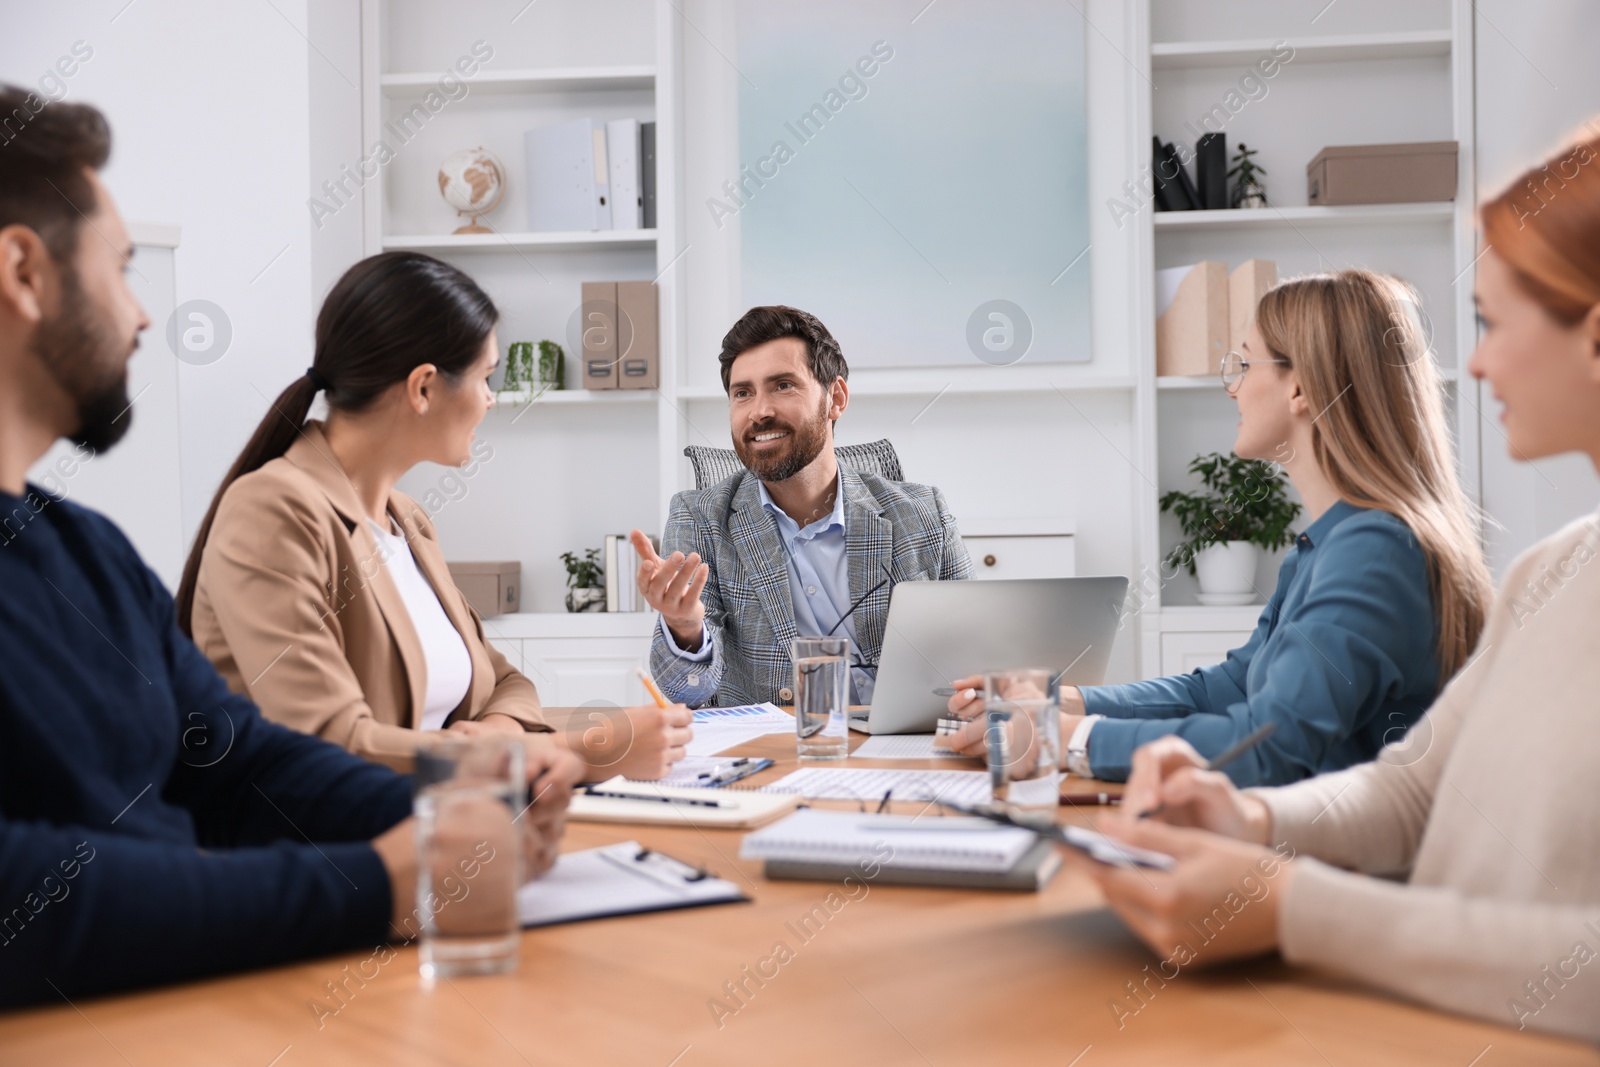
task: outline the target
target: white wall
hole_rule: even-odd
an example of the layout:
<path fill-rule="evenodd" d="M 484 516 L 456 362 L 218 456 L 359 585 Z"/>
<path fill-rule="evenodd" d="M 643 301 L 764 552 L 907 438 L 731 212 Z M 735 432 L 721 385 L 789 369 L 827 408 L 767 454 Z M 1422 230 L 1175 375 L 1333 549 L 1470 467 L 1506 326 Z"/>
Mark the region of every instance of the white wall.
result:
<path fill-rule="evenodd" d="M 1592 45 L 1600 28 L 1600 9 L 1590 0 L 1543 0 L 1535 5 L 1512 0 L 1477 0 L 1475 27 L 1479 198 L 1494 194 L 1524 170 L 1547 157 L 1559 141 L 1589 119 L 1600 117 L 1600 66 L 1594 62 Z M 1483 471 L 1483 505 L 1491 521 L 1488 532 L 1491 565 L 1498 576 L 1512 559 L 1535 541 L 1600 504 L 1600 481 L 1588 459 L 1575 454 L 1526 464 L 1512 459 L 1499 421 L 1500 407 L 1486 391 L 1482 413 Z"/>
<path fill-rule="evenodd" d="M 32 85 L 80 39 L 94 52 L 67 82 L 65 100 L 92 103 L 107 114 L 114 133 L 113 154 L 104 176 L 125 218 L 180 225 L 183 239 L 175 257 L 177 302 L 203 298 L 219 305 L 231 320 L 232 344 L 222 359 L 203 367 L 180 362 L 177 369 L 183 538 L 186 545 L 220 479 L 275 395 L 309 362 L 312 313 L 311 246 L 306 201 L 309 172 L 309 86 L 342 80 L 307 44 L 307 0 L 219 5 L 196 0 L 87 0 L 83 3 L 10 5 L 0 39 L 0 80 Z M 136 475 L 99 488 L 88 502 L 136 526 L 149 502 Z M 137 360 L 176 361 L 166 342 L 164 317 L 143 338 Z M 342 76 L 359 85 L 359 69 L 342 58 Z M 344 106 L 358 109 L 353 87 Z"/>

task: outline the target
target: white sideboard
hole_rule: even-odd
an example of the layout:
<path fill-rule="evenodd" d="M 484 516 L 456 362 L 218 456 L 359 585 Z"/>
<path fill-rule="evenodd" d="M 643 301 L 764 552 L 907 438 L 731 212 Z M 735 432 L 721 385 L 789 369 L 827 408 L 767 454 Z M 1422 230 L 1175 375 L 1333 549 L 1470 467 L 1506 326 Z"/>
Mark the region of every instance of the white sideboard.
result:
<path fill-rule="evenodd" d="M 629 707 L 650 702 L 634 670 L 648 664 L 651 633 L 657 617 L 654 612 L 619 613 L 519 613 L 502 615 L 483 621 L 488 641 L 535 683 L 545 706 L 567 707 L 598 703 Z"/>

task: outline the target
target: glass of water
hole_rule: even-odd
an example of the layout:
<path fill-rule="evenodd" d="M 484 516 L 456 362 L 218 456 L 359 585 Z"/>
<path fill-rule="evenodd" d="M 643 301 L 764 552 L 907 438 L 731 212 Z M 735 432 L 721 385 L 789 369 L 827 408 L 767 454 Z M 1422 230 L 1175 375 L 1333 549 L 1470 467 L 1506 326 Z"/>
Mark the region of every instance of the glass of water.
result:
<path fill-rule="evenodd" d="M 849 638 L 844 636 L 798 637 L 793 643 L 792 655 L 795 671 L 794 701 L 798 757 L 803 760 L 842 759 L 848 756 L 850 659 Z"/>
<path fill-rule="evenodd" d="M 1013 807 L 1048 811 L 1052 816 L 1059 801 L 1062 773 L 1060 769 L 1061 744 L 1058 696 L 1051 671 L 1040 669 L 1017 669 L 984 674 L 987 757 L 995 799 Z"/>
<path fill-rule="evenodd" d="M 520 934 L 515 894 L 524 880 L 517 819 L 526 801 L 525 749 L 517 737 L 472 737 L 431 740 L 417 755 L 415 808 L 417 819 L 418 851 L 417 917 L 420 922 L 419 968 L 424 979 L 509 972 L 517 968 Z"/>

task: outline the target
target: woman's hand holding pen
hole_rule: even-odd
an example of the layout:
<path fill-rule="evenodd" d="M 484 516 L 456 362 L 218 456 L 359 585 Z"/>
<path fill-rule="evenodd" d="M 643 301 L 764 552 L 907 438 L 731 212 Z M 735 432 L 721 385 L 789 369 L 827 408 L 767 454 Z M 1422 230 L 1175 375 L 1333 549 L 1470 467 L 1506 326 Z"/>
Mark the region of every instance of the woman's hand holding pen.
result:
<path fill-rule="evenodd" d="M 644 532 L 636 529 L 631 532 L 630 539 L 639 556 L 640 563 L 636 577 L 638 588 L 652 609 L 658 611 L 680 647 L 687 652 L 698 651 L 702 638 L 705 610 L 700 598 L 709 577 L 709 568 L 695 552 L 686 557 L 680 552 L 674 552 L 662 560 Z"/>
<path fill-rule="evenodd" d="M 1168 966 L 1210 965 L 1259 955 L 1278 949 L 1278 911 L 1292 881 L 1295 862 L 1267 848 L 1199 830 L 1108 814 L 1098 821 L 1100 831 L 1130 844 L 1168 854 L 1177 862 L 1170 871 L 1111 866 L 1080 857 L 1072 850 L 1063 850 L 1068 863 L 1074 864 L 1099 885 L 1108 904 Z"/>
<path fill-rule="evenodd" d="M 1137 748 L 1132 758 L 1130 774 L 1118 817 L 1126 822 L 1137 821 L 1143 813 L 1161 807 L 1161 811 L 1151 817 L 1175 826 L 1196 827 L 1255 844 L 1266 844 L 1270 834 L 1270 816 L 1262 800 L 1239 790 L 1222 770 L 1206 770 L 1207 762 L 1185 739 L 1169 735 Z"/>
<path fill-rule="evenodd" d="M 580 710 L 557 736 L 560 743 L 579 757 L 587 765 L 584 781 L 602 781 L 619 774 L 636 781 L 657 780 L 665 776 L 676 762 L 684 758 L 692 733 L 693 711 L 683 704 L 660 706 L 651 704 L 626 708 L 585 708 Z"/>

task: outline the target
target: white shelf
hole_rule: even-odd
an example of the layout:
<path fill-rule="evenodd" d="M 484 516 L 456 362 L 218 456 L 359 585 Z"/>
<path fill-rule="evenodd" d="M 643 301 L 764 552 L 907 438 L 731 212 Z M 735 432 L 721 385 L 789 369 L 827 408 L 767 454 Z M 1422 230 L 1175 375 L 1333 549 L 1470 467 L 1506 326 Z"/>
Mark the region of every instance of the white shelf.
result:
<path fill-rule="evenodd" d="M 1156 230 L 1180 230 L 1196 232 L 1285 227 L 1311 228 L 1354 225 L 1451 224 L 1457 207 L 1453 201 L 1406 204 L 1380 204 L 1325 207 L 1317 206 L 1271 207 L 1259 209 L 1233 209 L 1156 212 L 1152 220 Z"/>
<path fill-rule="evenodd" d="M 531 232 L 506 232 L 486 234 L 400 235 L 386 236 L 383 241 L 384 250 L 486 252 L 523 251 L 570 251 L 596 247 L 627 249 L 654 248 L 657 231 L 653 229 L 626 230 Z"/>
<path fill-rule="evenodd" d="M 604 390 L 564 389 L 546 391 L 532 399 L 529 390 L 496 393 L 496 406 L 500 408 L 521 408 L 531 403 L 539 405 L 552 404 L 631 403 L 651 401 L 659 394 L 655 389 L 616 389 Z"/>
<path fill-rule="evenodd" d="M 883 369 L 854 371 L 848 382 L 851 397 L 920 397 L 1043 392 L 1053 393 L 1057 390 L 1064 393 L 1131 391 L 1138 380 L 1132 375 L 1086 375 L 1073 365 L 1013 367 L 894 370 Z M 675 395 L 688 400 L 726 400 L 726 394 L 720 386 L 681 386 Z"/>
<path fill-rule="evenodd" d="M 1265 604 L 1261 603 L 1236 606 L 1162 605 L 1155 614 L 1159 631 L 1166 632 L 1250 630 L 1255 628 Z"/>
<path fill-rule="evenodd" d="M 548 92 L 623 90 L 653 90 L 656 78 L 656 68 L 651 65 L 637 65 L 513 70 L 493 72 L 485 71 L 463 80 L 472 92 L 498 94 Z M 380 79 L 381 92 L 387 96 L 406 96 L 417 95 L 437 86 L 443 73 L 433 71 L 385 74 Z"/>
<path fill-rule="evenodd" d="M 1288 46 L 1294 49 L 1292 63 L 1400 59 L 1448 56 L 1453 45 L 1450 30 L 1439 30 L 1287 39 Z M 1151 47 L 1151 65 L 1154 70 L 1193 68 L 1250 66 L 1260 59 L 1273 55 L 1283 39 L 1235 40 L 1154 43 Z"/>

